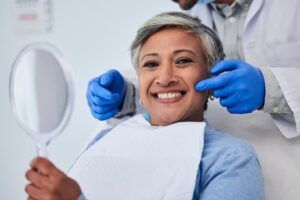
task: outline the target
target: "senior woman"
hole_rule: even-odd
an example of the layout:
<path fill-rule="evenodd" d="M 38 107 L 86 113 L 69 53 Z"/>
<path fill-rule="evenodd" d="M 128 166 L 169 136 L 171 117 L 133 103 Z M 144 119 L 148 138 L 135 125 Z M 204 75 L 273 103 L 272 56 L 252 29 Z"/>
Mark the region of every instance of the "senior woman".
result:
<path fill-rule="evenodd" d="M 260 166 L 255 153 L 251 146 L 243 141 L 205 126 L 204 113 L 209 93 L 205 92 L 200 93 L 195 91 L 194 86 L 198 81 L 207 78 L 210 67 L 224 57 L 222 46 L 218 37 L 198 20 L 182 13 L 173 12 L 160 14 L 150 19 L 139 29 L 131 47 L 132 60 L 139 79 L 139 83 L 141 102 L 147 112 L 146 116 L 138 115 L 113 127 L 107 127 L 100 131 L 79 156 L 74 163 L 69 173 L 70 178 L 58 169 L 48 160 L 41 158 L 34 159 L 31 163 L 31 168 L 25 175 L 30 182 L 25 189 L 31 199 L 87 199 L 198 199 L 221 200 L 258 200 L 265 199 L 263 178 Z M 93 101 L 97 101 L 97 87 L 92 86 L 96 79 L 90 82 L 95 94 L 89 94 L 89 103 L 93 106 Z M 119 74 L 115 69 L 109 72 Z"/>

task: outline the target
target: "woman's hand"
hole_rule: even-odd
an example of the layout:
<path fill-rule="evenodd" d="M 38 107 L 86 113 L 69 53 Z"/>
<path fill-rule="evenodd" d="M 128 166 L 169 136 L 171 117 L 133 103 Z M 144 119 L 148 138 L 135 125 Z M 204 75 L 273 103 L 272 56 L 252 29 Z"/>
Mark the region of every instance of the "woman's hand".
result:
<path fill-rule="evenodd" d="M 31 161 L 30 166 L 31 164 L 31 168 L 26 173 L 26 177 L 30 183 L 26 185 L 25 190 L 28 195 L 28 199 L 40 200 L 44 199 L 51 200 L 77 200 L 81 193 L 80 185 L 74 180 L 70 178 L 57 168 L 48 160 L 44 158 L 38 157 Z"/>

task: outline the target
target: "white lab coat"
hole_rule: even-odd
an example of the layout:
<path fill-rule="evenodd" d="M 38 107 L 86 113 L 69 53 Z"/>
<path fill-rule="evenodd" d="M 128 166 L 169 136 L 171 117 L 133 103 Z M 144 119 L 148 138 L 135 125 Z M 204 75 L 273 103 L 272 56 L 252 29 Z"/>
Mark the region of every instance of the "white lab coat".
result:
<path fill-rule="evenodd" d="M 254 146 L 258 154 L 265 176 L 266 190 L 268 199 L 275 200 L 287 199 L 291 200 L 298 199 L 300 194 L 299 190 L 300 182 L 300 137 L 294 138 L 300 134 L 300 30 L 300 0 L 290 0 L 286 1 L 278 0 L 253 0 L 248 13 L 244 27 L 244 31 L 242 35 L 242 44 L 246 62 L 260 68 L 267 67 L 271 69 L 279 83 L 285 97 L 290 107 L 294 114 L 294 118 L 290 118 L 284 115 L 272 115 L 259 111 L 245 115 L 237 115 L 229 114 L 225 108 L 221 107 L 216 100 L 210 103 L 206 116 L 208 121 L 212 126 L 221 130 L 246 139 Z M 199 17 L 208 26 L 212 27 L 212 20 L 210 10 L 205 6 L 198 4 L 189 11 L 191 15 Z M 286 140 L 281 134 L 288 138 L 293 138 L 293 140 Z"/>
<path fill-rule="evenodd" d="M 300 11 L 300 0 L 294 0 L 285 1 L 279 0 L 253 0 L 246 19 L 242 36 L 242 44 L 246 62 L 260 68 L 268 67 L 272 70 L 294 115 L 293 119 L 283 115 L 271 115 L 274 122 L 280 130 L 283 135 L 288 138 L 292 138 L 300 135 L 300 93 L 298 89 L 300 88 Z M 198 17 L 206 24 L 212 28 L 212 20 L 209 8 L 198 3 L 189 13 Z"/>

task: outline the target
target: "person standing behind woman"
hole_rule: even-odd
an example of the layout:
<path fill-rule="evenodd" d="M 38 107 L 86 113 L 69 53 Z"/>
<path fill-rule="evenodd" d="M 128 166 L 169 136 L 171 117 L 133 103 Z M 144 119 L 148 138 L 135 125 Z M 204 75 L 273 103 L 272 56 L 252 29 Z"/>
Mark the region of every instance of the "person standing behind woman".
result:
<path fill-rule="evenodd" d="M 300 73 L 300 13 L 298 12 L 300 8 L 300 1 L 296 0 L 285 2 L 277 0 L 174 0 L 183 9 L 193 16 L 197 16 L 205 24 L 212 28 L 219 36 L 224 46 L 224 51 L 226 55 L 226 59 L 239 59 L 237 60 L 227 60 L 216 65 L 210 72 L 217 77 L 198 83 L 195 88 L 199 91 L 208 90 L 213 90 L 214 96 L 220 99 L 220 104 L 225 107 L 231 113 L 250 113 L 258 109 L 270 114 L 273 121 L 282 134 L 289 139 L 300 135 L 300 93 L 298 89 L 300 86 L 300 80 L 298 77 Z M 227 75 L 221 74 L 228 71 Z"/>
<path fill-rule="evenodd" d="M 229 113 L 239 114 L 250 113 L 260 110 L 271 115 L 256 120 L 258 122 L 265 121 L 268 126 L 273 127 L 274 132 L 278 132 L 271 121 L 275 123 L 281 134 L 288 138 L 300 136 L 300 91 L 300 81 L 298 77 L 300 73 L 300 12 L 300 0 L 291 0 L 287 2 L 279 0 L 173 0 L 191 15 L 197 17 L 216 32 L 223 43 L 227 60 L 221 62 L 212 68 L 210 73 L 216 77 L 197 83 L 195 87 L 196 91 L 212 90 L 214 96 L 220 99 L 220 104 L 227 109 Z M 94 104 L 102 109 L 96 109 L 90 103 L 90 108 L 95 118 L 102 120 L 116 117 L 120 118 L 134 113 L 139 105 L 135 99 L 134 86 L 122 77 L 107 73 L 92 80 L 86 92 L 102 98 Z M 102 89 L 92 93 L 91 84 L 96 84 Z M 255 120 L 254 116 L 250 121 Z"/>

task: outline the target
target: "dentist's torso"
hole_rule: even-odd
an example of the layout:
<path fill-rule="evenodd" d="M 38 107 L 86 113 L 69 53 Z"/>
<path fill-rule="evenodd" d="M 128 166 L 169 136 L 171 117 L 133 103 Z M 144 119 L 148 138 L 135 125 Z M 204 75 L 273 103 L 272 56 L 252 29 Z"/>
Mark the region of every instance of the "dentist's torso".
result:
<path fill-rule="evenodd" d="M 268 114 L 261 111 L 257 111 L 251 114 L 243 115 L 236 115 L 228 113 L 226 109 L 220 106 L 219 101 L 210 102 L 206 116 L 207 120 L 213 127 L 236 136 L 247 140 L 255 147 L 262 166 L 265 177 L 266 189 L 268 199 L 276 200 L 287 199 L 292 200 L 299 196 L 298 189 L 300 182 L 300 137 L 290 140 L 286 139 L 283 135 L 292 137 L 297 135 L 296 126 L 300 119 L 300 93 L 298 89 L 300 86 L 300 30 L 300 0 L 283 1 L 279 0 L 253 0 L 247 16 L 242 37 L 243 53 L 247 62 L 257 67 L 266 67 L 271 68 L 282 89 L 286 99 L 294 114 L 296 123 L 287 123 L 284 117 L 275 119 Z M 192 15 L 197 16 L 205 23 L 212 28 L 213 22 L 208 7 L 197 4 L 191 11 Z"/>

